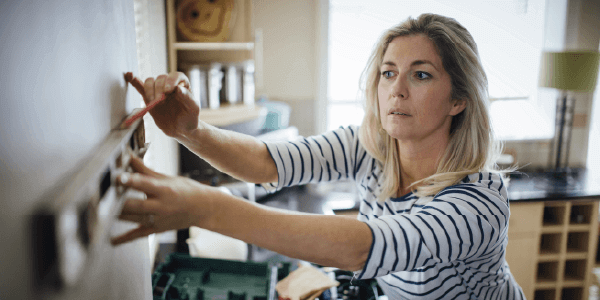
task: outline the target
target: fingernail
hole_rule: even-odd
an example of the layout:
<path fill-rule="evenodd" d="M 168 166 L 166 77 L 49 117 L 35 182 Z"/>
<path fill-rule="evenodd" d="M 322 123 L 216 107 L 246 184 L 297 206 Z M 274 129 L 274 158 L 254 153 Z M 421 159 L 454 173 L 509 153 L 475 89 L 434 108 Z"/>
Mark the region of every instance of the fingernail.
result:
<path fill-rule="evenodd" d="M 165 87 L 166 90 L 170 90 L 172 88 L 170 84 L 166 84 Z"/>
<path fill-rule="evenodd" d="M 128 173 L 123 173 L 122 175 L 121 173 L 120 180 L 122 184 L 126 184 L 130 179 L 130 174 Z"/>

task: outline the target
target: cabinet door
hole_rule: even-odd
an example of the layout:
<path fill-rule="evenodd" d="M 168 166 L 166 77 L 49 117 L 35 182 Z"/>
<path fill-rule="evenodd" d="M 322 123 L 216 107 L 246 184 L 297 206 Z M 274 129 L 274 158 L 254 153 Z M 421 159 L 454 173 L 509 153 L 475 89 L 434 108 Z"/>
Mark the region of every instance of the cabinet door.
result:
<path fill-rule="evenodd" d="M 536 263 L 539 247 L 539 239 L 541 227 L 543 210 L 543 202 L 529 203 L 520 203 L 510 203 L 511 215 L 509 220 L 508 241 L 506 252 L 506 260 L 515 279 L 522 288 L 527 299 L 533 299 Z"/>

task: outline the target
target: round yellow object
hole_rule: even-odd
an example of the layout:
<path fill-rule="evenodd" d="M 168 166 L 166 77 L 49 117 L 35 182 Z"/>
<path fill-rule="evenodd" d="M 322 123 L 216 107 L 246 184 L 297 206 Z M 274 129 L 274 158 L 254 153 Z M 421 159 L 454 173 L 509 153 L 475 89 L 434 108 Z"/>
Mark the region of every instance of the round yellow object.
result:
<path fill-rule="evenodd" d="M 232 27 L 234 0 L 182 0 L 177 7 L 177 27 L 182 37 L 190 41 L 201 42 L 221 42 L 226 41 L 229 36 L 230 28 Z"/>

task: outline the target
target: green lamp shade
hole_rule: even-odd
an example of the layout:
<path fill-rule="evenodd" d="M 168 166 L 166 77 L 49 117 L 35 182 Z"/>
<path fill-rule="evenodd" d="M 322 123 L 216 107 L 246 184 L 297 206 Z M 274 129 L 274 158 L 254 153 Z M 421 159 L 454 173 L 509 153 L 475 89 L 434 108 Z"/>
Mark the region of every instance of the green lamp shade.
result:
<path fill-rule="evenodd" d="M 542 87 L 548 87 L 562 90 L 583 91 L 593 91 L 596 86 L 599 66 L 600 53 L 589 51 L 569 51 L 565 52 L 543 52 L 541 61 L 540 80 L 539 85 Z"/>

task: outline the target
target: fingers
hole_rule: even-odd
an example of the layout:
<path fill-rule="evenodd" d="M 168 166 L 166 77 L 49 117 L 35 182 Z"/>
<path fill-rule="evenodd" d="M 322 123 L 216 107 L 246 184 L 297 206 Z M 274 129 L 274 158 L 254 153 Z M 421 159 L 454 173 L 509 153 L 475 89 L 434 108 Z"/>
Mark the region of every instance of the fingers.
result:
<path fill-rule="evenodd" d="M 131 222 L 139 223 L 140 226 L 150 227 L 157 228 L 155 221 L 156 215 L 119 215 L 118 219 Z"/>
<path fill-rule="evenodd" d="M 161 187 L 157 186 L 155 179 L 147 175 L 142 174 L 138 173 L 124 173 L 119 176 L 119 180 L 123 185 L 145 193 L 150 196 L 154 196 L 160 194 Z"/>
<path fill-rule="evenodd" d="M 171 72 L 166 78 L 164 84 L 164 92 L 167 93 L 172 93 L 175 89 L 178 86 L 182 86 L 187 89 L 189 89 L 190 85 L 189 80 L 185 74 L 181 72 Z"/>
<path fill-rule="evenodd" d="M 128 72 L 124 74 L 124 78 L 126 82 L 127 83 L 131 82 L 133 78 L 133 76 L 132 72 Z"/>
<path fill-rule="evenodd" d="M 167 75 L 161 75 L 157 77 L 154 84 L 154 99 L 160 99 L 163 93 L 165 93 L 165 82 L 167 78 Z"/>
<path fill-rule="evenodd" d="M 133 222 L 142 224 L 146 222 L 148 218 L 147 215 L 125 215 L 123 214 L 118 216 L 118 219 L 125 221 Z"/>
<path fill-rule="evenodd" d="M 180 86 L 178 86 L 176 90 L 176 97 L 181 100 L 180 102 L 187 107 L 190 111 L 199 113 L 200 109 L 200 108 L 194 99 L 194 97 L 191 91 L 187 88 Z"/>
<path fill-rule="evenodd" d="M 139 238 L 147 236 L 153 233 L 155 233 L 155 229 L 151 227 L 149 227 L 141 226 L 137 228 L 125 233 L 125 234 L 119 236 L 111 239 L 111 243 L 116 246 L 125 243 L 132 241 Z"/>
<path fill-rule="evenodd" d="M 146 104 L 147 105 L 154 101 L 155 94 L 154 89 L 155 91 L 155 82 L 154 78 L 150 77 L 145 80 L 144 85 L 144 100 Z"/>
<path fill-rule="evenodd" d="M 134 155 L 132 155 L 130 161 L 130 165 L 134 171 L 142 174 L 154 177 L 164 178 L 165 176 L 159 173 L 155 172 L 144 164 L 143 159 L 140 158 Z"/>
<path fill-rule="evenodd" d="M 189 80 L 185 74 L 180 72 L 172 72 L 167 75 L 160 75 L 155 79 L 151 77 L 147 78 L 143 83 L 139 78 L 130 76 L 133 78 L 129 81 L 143 97 L 146 104 L 147 105 L 155 100 L 160 98 L 163 94 L 169 94 L 175 92 L 177 87 L 183 87 L 189 91 L 189 87 L 190 85 Z"/>
<path fill-rule="evenodd" d="M 163 213 L 164 209 L 159 201 L 150 199 L 146 200 L 128 199 L 124 204 L 121 213 L 121 215 L 137 216 L 142 215 L 155 214 L 159 214 Z"/>
<path fill-rule="evenodd" d="M 133 78 L 130 82 L 134 88 L 138 91 L 143 98 L 145 98 L 145 93 L 144 84 L 139 78 L 135 77 L 133 77 Z"/>

